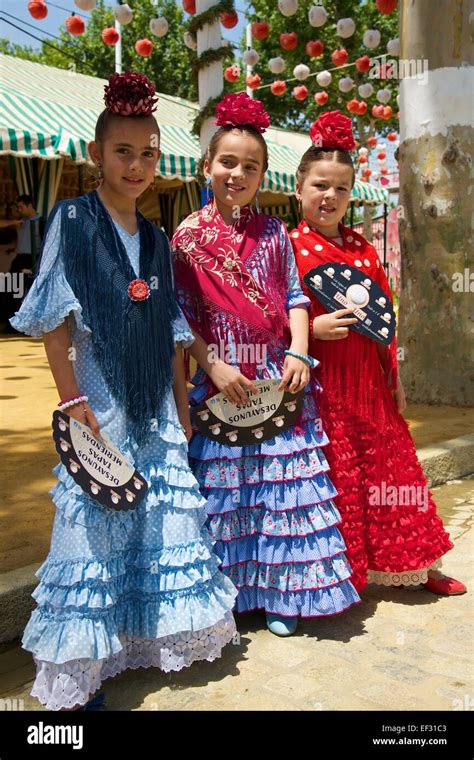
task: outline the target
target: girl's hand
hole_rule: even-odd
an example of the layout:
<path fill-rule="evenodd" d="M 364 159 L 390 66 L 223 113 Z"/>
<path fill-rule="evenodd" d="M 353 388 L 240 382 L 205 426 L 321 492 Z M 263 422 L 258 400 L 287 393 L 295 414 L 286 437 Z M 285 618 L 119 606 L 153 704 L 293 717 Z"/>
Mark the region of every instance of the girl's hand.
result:
<path fill-rule="evenodd" d="M 278 389 L 279 391 L 287 389 L 292 393 L 296 393 L 304 388 L 310 380 L 310 371 L 308 365 L 300 359 L 287 355 L 285 359 L 282 379 Z"/>
<path fill-rule="evenodd" d="M 100 429 L 96 418 L 89 404 L 81 401 L 80 403 L 65 410 L 65 413 L 83 424 L 88 425 L 91 429 L 93 434 L 96 438 L 100 436 Z"/>
<path fill-rule="evenodd" d="M 397 408 L 400 414 L 404 412 L 407 406 L 405 392 L 403 386 L 399 377 L 397 379 L 397 386 L 396 390 L 392 391 L 392 395 L 397 405 Z"/>
<path fill-rule="evenodd" d="M 348 326 L 354 324 L 358 321 L 356 317 L 347 317 L 353 313 L 352 309 L 341 309 L 333 312 L 321 315 L 314 318 L 312 325 L 314 338 L 322 340 L 339 340 L 347 337 L 349 332 Z"/>
<path fill-rule="evenodd" d="M 245 391 L 246 389 L 250 390 L 254 394 L 258 392 L 256 387 L 253 382 L 240 373 L 240 371 L 222 361 L 218 361 L 212 364 L 209 376 L 212 381 L 219 391 L 223 393 L 226 398 L 233 403 L 248 403 L 248 397 Z"/>
<path fill-rule="evenodd" d="M 193 435 L 189 406 L 187 405 L 185 406 L 181 406 L 177 408 L 179 420 L 183 428 L 188 444 L 191 439 Z"/>

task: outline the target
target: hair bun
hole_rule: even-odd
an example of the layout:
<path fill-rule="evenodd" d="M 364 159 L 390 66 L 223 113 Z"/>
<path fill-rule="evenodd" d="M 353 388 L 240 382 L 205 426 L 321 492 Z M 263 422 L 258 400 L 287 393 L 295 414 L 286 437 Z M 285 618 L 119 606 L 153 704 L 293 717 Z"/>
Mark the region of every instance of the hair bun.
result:
<path fill-rule="evenodd" d="M 120 74 L 112 74 L 109 78 L 109 84 L 104 86 L 105 95 L 104 100 L 107 111 L 124 116 L 145 115 L 151 114 L 157 108 L 156 104 L 158 100 L 155 96 L 155 88 L 145 75 L 134 72 L 127 72 Z"/>
<path fill-rule="evenodd" d="M 220 127 L 229 126 L 242 126 L 246 125 L 251 126 L 261 133 L 265 132 L 270 125 L 270 119 L 261 101 L 251 98 L 245 93 L 228 94 L 217 104 L 216 111 L 216 120 L 214 124 Z"/>
<path fill-rule="evenodd" d="M 314 145 L 319 148 L 328 149 L 336 149 L 349 151 L 355 149 L 356 145 L 353 134 L 351 119 L 343 114 L 338 110 L 323 113 L 313 124 L 310 129 L 310 137 Z"/>

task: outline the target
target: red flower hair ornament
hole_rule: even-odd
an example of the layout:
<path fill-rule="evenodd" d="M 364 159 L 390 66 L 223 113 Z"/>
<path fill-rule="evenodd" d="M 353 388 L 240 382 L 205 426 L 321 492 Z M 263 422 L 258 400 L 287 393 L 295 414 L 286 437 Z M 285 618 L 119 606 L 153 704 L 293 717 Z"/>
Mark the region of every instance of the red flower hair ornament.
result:
<path fill-rule="evenodd" d="M 229 126 L 241 126 L 248 125 L 253 127 L 262 134 L 270 125 L 270 119 L 261 101 L 251 98 L 245 93 L 228 94 L 217 104 L 216 111 L 216 120 L 214 124 L 220 127 Z"/>
<path fill-rule="evenodd" d="M 336 149 L 350 151 L 355 149 L 356 145 L 353 134 L 351 119 L 343 114 L 338 110 L 323 113 L 313 124 L 310 129 L 310 137 L 313 143 L 316 147 L 328 149 Z"/>
<path fill-rule="evenodd" d="M 155 88 L 145 75 L 128 71 L 121 74 L 112 74 L 109 78 L 109 84 L 104 86 L 105 93 L 104 98 L 106 109 L 110 112 L 124 116 L 147 115 L 153 112 L 157 108 L 156 104 L 158 100 L 155 96 Z"/>

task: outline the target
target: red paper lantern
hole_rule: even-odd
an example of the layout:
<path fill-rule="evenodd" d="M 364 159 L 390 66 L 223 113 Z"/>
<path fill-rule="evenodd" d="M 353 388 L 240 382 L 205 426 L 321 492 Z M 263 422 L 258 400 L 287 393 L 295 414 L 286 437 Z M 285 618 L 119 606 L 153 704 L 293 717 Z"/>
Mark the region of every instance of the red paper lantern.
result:
<path fill-rule="evenodd" d="M 368 107 L 366 102 L 364 101 L 359 101 L 359 106 L 358 115 L 364 115 L 366 112 Z"/>
<path fill-rule="evenodd" d="M 346 105 L 347 105 L 347 109 L 349 112 L 358 114 L 359 110 L 359 103 L 360 102 L 355 99 L 351 99 L 353 100 L 348 101 Z"/>
<path fill-rule="evenodd" d="M 358 159 L 359 164 L 362 164 L 367 163 L 367 157 L 364 155 L 360 155 L 359 154 Z"/>
<path fill-rule="evenodd" d="M 144 38 L 139 40 L 135 43 L 135 50 L 137 54 L 143 57 L 147 57 L 150 56 L 153 50 L 153 44 L 148 38 Z"/>
<path fill-rule="evenodd" d="M 103 40 L 105 44 L 112 46 L 116 44 L 120 38 L 117 30 L 113 27 L 109 27 L 102 30 L 101 35 Z"/>
<path fill-rule="evenodd" d="M 324 45 L 321 41 L 317 40 L 318 41 L 309 41 L 306 45 L 306 49 L 307 55 L 311 58 L 318 57 L 323 53 L 324 49 Z"/>
<path fill-rule="evenodd" d="M 294 31 L 290 33 L 282 33 L 280 36 L 280 45 L 284 50 L 289 51 L 293 50 L 297 47 L 298 41 L 297 35 Z"/>
<path fill-rule="evenodd" d="M 348 54 L 346 50 L 342 48 L 335 51 L 331 54 L 331 58 L 335 66 L 342 66 L 347 62 L 348 58 Z"/>
<path fill-rule="evenodd" d="M 285 82 L 284 81 L 276 80 L 271 85 L 271 91 L 273 95 L 279 96 L 283 95 L 286 91 L 287 87 Z"/>
<path fill-rule="evenodd" d="M 258 21 L 253 23 L 251 27 L 252 35 L 255 39 L 260 41 L 265 40 L 269 36 L 270 32 L 270 28 L 269 24 L 265 21 Z"/>
<path fill-rule="evenodd" d="M 373 147 L 377 145 L 377 139 L 375 136 L 371 136 L 367 138 L 367 145 L 371 147 Z"/>
<path fill-rule="evenodd" d="M 383 114 L 384 108 L 382 105 L 374 105 L 372 108 L 372 116 L 375 118 L 383 118 Z"/>
<path fill-rule="evenodd" d="M 363 175 L 368 178 L 369 177 L 371 176 L 372 172 L 373 171 L 369 168 L 365 168 L 363 171 Z"/>
<path fill-rule="evenodd" d="M 396 132 L 391 132 L 387 134 L 387 139 L 390 141 L 396 141 L 398 136 Z"/>
<path fill-rule="evenodd" d="M 382 151 L 377 154 L 377 159 L 380 160 L 384 160 L 386 157 L 386 153 L 383 151 Z"/>
<path fill-rule="evenodd" d="M 363 73 L 368 71 L 370 68 L 371 64 L 371 60 L 369 56 L 367 54 L 356 59 L 355 64 L 358 71 Z"/>
<path fill-rule="evenodd" d="M 44 1 L 45 0 L 31 0 L 28 5 L 28 9 L 30 14 L 33 18 L 37 20 L 41 20 L 45 18 L 48 13 L 48 9 Z"/>
<path fill-rule="evenodd" d="M 376 5 L 379 12 L 383 14 L 388 15 L 392 13 L 396 9 L 397 5 L 397 0 L 376 0 Z"/>
<path fill-rule="evenodd" d="M 317 104 L 317 105 L 322 106 L 326 104 L 329 98 L 328 92 L 322 91 L 318 92 L 314 95 L 314 99 Z"/>
<path fill-rule="evenodd" d="M 388 174 L 389 170 L 388 167 L 384 166 L 382 166 L 380 170 L 381 174 L 385 175 Z"/>
<path fill-rule="evenodd" d="M 82 35 L 85 30 L 85 25 L 83 19 L 79 16 L 73 14 L 66 19 L 65 24 L 68 32 L 73 35 Z"/>
<path fill-rule="evenodd" d="M 190 15 L 192 15 L 196 14 L 196 4 L 195 0 L 183 0 L 183 7 L 184 11 Z"/>
<path fill-rule="evenodd" d="M 382 118 L 385 119 L 391 119 L 393 115 L 393 110 L 392 106 L 385 106 L 383 107 L 383 111 Z"/>
<path fill-rule="evenodd" d="M 295 99 L 301 101 L 306 99 L 308 95 L 309 92 L 307 87 L 303 85 L 302 85 L 294 87 L 293 93 L 292 93 Z"/>
<path fill-rule="evenodd" d="M 240 71 L 238 65 L 231 65 L 226 68 L 224 74 L 225 79 L 230 82 L 234 82 L 238 80 L 240 76 Z"/>
<path fill-rule="evenodd" d="M 248 75 L 246 78 L 246 82 L 247 86 L 253 90 L 258 88 L 260 86 L 261 82 L 261 78 L 258 74 L 254 74 L 252 75 Z"/>
<path fill-rule="evenodd" d="M 237 12 L 234 11 L 230 12 L 224 12 L 220 14 L 220 19 L 222 26 L 229 29 L 234 28 L 238 23 L 238 16 Z"/>

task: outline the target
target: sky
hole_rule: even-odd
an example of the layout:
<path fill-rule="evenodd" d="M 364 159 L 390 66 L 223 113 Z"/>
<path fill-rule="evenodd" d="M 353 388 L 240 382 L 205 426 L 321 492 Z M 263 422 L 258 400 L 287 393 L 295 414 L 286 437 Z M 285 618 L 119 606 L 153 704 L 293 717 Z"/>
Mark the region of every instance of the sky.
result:
<path fill-rule="evenodd" d="M 48 36 L 45 32 L 57 35 L 60 27 L 68 16 L 74 11 L 86 18 L 91 14 L 80 10 L 72 0 L 56 0 L 53 4 L 52 0 L 47 0 L 48 10 L 48 16 L 43 20 L 34 20 L 28 10 L 28 0 L 0 0 L 0 12 L 4 12 L 4 18 L 21 27 L 25 30 L 20 31 L 4 21 L 0 21 L 0 36 L 8 39 L 13 43 L 29 46 L 40 49 L 40 43 L 25 33 L 26 31 L 36 36 L 47 40 L 54 44 L 54 39 Z M 243 0 L 236 0 L 235 6 L 239 16 L 239 24 L 232 30 L 224 30 L 224 37 L 236 43 L 239 42 L 245 26 L 244 15 L 248 3 Z M 134 1 L 130 0 L 129 4 L 133 11 Z M 158 41 L 159 39 L 150 34 L 150 39 Z M 108 6 L 113 7 L 117 3 L 109 2 Z M 25 21 L 37 29 L 27 26 Z"/>

